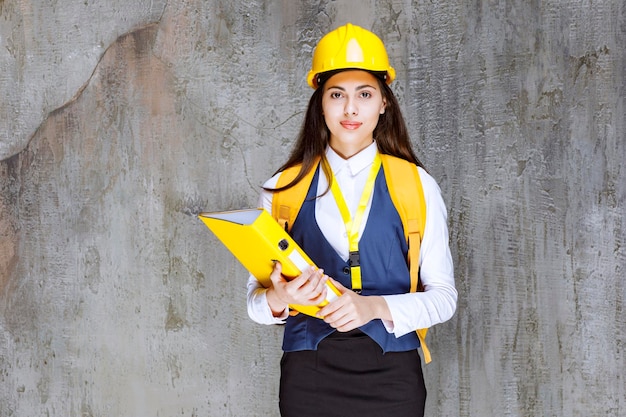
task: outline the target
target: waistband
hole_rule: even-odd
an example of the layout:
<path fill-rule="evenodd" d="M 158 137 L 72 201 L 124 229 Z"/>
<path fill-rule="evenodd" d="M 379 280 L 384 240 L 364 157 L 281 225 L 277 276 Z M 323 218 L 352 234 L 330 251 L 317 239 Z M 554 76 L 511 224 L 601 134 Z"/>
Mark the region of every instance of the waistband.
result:
<path fill-rule="evenodd" d="M 326 337 L 329 339 L 353 339 L 355 338 L 370 337 L 358 328 L 353 330 L 346 332 L 335 331 L 328 336 Z"/>

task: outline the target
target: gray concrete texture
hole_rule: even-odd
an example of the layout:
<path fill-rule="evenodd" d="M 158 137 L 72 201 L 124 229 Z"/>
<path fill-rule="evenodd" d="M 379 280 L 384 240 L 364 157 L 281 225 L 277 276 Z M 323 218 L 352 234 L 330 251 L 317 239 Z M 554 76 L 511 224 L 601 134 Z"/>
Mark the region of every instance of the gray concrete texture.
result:
<path fill-rule="evenodd" d="M 0 416 L 276 416 L 281 328 L 256 325 L 247 318 L 245 307 L 245 272 L 195 216 L 199 211 L 255 207 L 260 184 L 285 160 L 311 92 L 305 80 L 313 47 L 323 33 L 349 21 L 377 32 L 385 42 L 399 77 L 393 86 L 404 109 L 417 152 L 441 186 L 447 205 L 460 306 L 454 318 L 429 333 L 434 362 L 427 366 L 428 416 L 626 416 L 624 277 L 626 266 L 626 106 L 626 7 L 623 1 L 466 1 L 253 1 L 231 0 L 54 1 L 0 0 Z"/>

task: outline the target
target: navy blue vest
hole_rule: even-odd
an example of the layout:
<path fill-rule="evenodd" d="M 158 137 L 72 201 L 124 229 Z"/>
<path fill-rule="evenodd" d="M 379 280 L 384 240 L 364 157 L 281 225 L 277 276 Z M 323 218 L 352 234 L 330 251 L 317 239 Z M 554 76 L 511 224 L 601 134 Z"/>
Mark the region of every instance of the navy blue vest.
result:
<path fill-rule="evenodd" d="M 407 244 L 404 236 L 402 223 L 389 194 L 382 168 L 376 177 L 372 204 L 364 231 L 359 242 L 359 247 L 362 281 L 362 295 L 386 295 L 410 292 L 410 277 L 407 262 Z M 347 288 L 351 288 L 350 266 L 336 252 L 324 237 L 315 219 L 315 198 L 318 184 L 319 168 L 314 176 L 306 198 L 294 223 L 291 232 L 292 237 L 304 250 L 319 268 L 323 268 L 325 273 L 338 281 Z M 289 316 L 286 322 L 282 347 L 284 351 L 316 350 L 320 341 L 336 330 L 322 320 L 303 314 Z M 387 332 L 381 320 L 374 320 L 359 328 L 366 334 L 378 343 L 384 352 L 395 351 L 409 351 L 417 348 L 421 345 L 414 331 L 397 339 L 394 334 Z"/>

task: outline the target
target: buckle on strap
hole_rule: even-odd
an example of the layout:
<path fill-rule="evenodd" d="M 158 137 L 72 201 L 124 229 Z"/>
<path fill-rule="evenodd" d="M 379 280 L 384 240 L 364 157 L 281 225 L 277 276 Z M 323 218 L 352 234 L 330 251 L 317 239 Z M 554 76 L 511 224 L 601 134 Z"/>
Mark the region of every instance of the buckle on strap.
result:
<path fill-rule="evenodd" d="M 350 251 L 349 256 L 348 263 L 350 267 L 356 267 L 360 266 L 360 258 L 359 251 Z"/>

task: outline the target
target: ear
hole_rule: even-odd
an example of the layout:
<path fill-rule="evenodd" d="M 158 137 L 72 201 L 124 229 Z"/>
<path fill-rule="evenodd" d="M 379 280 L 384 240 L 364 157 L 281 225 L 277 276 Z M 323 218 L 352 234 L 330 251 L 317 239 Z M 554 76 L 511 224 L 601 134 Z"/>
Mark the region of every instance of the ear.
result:
<path fill-rule="evenodd" d="M 383 101 L 381 105 L 380 111 L 379 112 L 381 115 L 385 113 L 386 105 L 386 100 L 383 100 Z"/>

